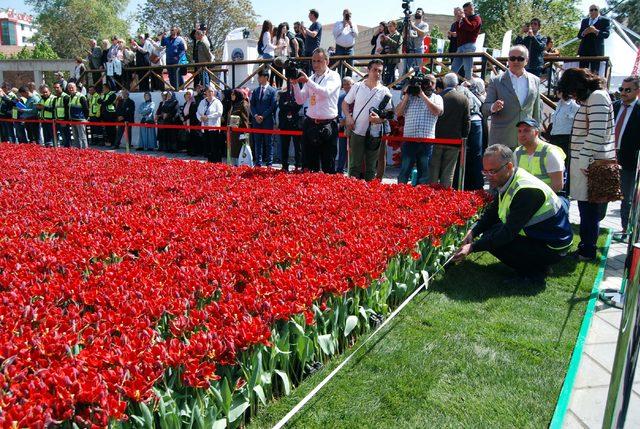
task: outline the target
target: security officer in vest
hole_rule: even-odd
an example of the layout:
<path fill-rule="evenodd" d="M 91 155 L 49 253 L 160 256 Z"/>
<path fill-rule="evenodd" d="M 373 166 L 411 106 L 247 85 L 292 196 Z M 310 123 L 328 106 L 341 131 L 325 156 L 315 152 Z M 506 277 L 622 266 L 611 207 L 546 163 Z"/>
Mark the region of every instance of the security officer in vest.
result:
<path fill-rule="evenodd" d="M 78 124 L 72 126 L 72 128 L 75 146 L 81 149 L 87 149 L 88 145 L 85 124 L 88 118 L 89 112 L 89 106 L 86 98 L 82 93 L 78 92 L 75 82 L 69 82 L 67 85 L 67 91 L 70 98 L 68 106 L 69 110 L 69 119 Z"/>
<path fill-rule="evenodd" d="M 16 112 L 16 117 L 14 118 L 12 114 L 17 98 L 15 94 L 11 90 L 11 85 L 7 82 L 3 82 L 0 88 L 0 118 L 2 119 L 17 119 L 17 109 Z M 14 123 L 1 121 L 0 124 L 0 142 L 5 142 L 16 143 L 17 141 L 14 128 Z"/>
<path fill-rule="evenodd" d="M 44 84 L 39 87 L 39 91 L 41 95 L 41 102 L 35 106 L 39 111 L 39 117 L 44 120 L 54 120 L 55 108 L 54 104 L 56 96 L 52 94 L 48 85 Z M 55 142 L 52 123 L 42 123 L 41 126 L 42 127 L 44 143 L 45 147 L 51 147 L 55 146 Z"/>
<path fill-rule="evenodd" d="M 61 84 L 57 82 L 53 84 L 54 94 L 57 97 L 54 101 L 54 115 L 56 120 L 65 121 L 69 121 L 68 112 L 68 107 L 70 98 L 68 94 L 64 92 Z M 71 145 L 71 130 L 68 125 L 60 124 L 55 124 L 62 140 L 62 146 L 69 148 Z"/>
<path fill-rule="evenodd" d="M 543 284 L 546 275 L 551 272 L 551 266 L 561 260 L 567 253 L 573 241 L 573 236 L 568 217 L 568 205 L 543 182 L 523 169 L 516 167 L 513 153 L 507 146 L 496 144 L 488 147 L 483 158 L 483 173 L 488 180 L 491 188 L 496 190 L 497 194 L 474 227 L 468 231 L 464 239 L 463 245 L 454 257 L 454 261 L 460 261 L 473 252 L 488 251 L 502 262 L 516 271 L 516 277 L 509 279 L 510 283 L 520 284 L 525 283 Z"/>
<path fill-rule="evenodd" d="M 100 105 L 100 118 L 102 122 L 116 122 L 116 107 L 115 107 L 117 96 L 115 92 L 110 89 L 109 85 L 103 85 L 102 97 L 97 101 Z M 107 142 L 111 147 L 115 146 L 116 134 L 116 126 L 104 126 L 104 140 L 102 144 L 104 146 Z"/>
<path fill-rule="evenodd" d="M 555 192 L 561 194 L 564 186 L 564 161 L 566 156 L 560 147 L 551 144 L 543 141 L 539 138 L 540 128 L 539 123 L 533 119 L 527 119 L 517 123 L 518 133 L 518 141 L 519 145 L 515 151 L 515 155 L 518 167 L 525 170 L 541 180 Z"/>
<path fill-rule="evenodd" d="M 100 85 L 97 87 L 92 85 L 88 87 L 87 99 L 89 106 L 89 122 L 100 122 L 100 106 L 99 101 L 101 97 L 100 93 L 102 89 Z M 101 126 L 91 125 L 87 127 L 88 141 L 90 145 L 99 145 L 103 139 L 102 134 L 103 130 Z"/>

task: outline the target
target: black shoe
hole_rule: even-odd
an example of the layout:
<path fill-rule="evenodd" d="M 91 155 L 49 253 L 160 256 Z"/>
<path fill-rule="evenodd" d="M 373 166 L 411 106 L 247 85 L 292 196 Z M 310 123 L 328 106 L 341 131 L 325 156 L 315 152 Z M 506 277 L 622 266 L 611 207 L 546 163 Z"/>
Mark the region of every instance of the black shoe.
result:
<path fill-rule="evenodd" d="M 592 262 L 596 261 L 596 255 L 591 256 L 580 253 L 580 251 L 575 251 L 572 255 L 573 258 L 581 262 Z"/>

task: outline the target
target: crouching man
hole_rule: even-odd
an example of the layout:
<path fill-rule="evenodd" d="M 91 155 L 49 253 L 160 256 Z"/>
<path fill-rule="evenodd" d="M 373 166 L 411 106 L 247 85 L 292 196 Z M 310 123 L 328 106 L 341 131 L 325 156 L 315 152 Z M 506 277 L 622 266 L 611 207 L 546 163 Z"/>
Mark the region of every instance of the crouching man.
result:
<path fill-rule="evenodd" d="M 502 262 L 516 271 L 517 275 L 512 281 L 542 283 L 545 277 L 550 271 L 550 266 L 560 261 L 567 253 L 572 243 L 573 236 L 568 217 L 568 208 L 549 186 L 523 169 L 517 168 L 512 150 L 503 145 L 496 144 L 487 148 L 483 160 L 483 173 L 487 178 L 491 187 L 497 194 L 492 203 L 488 206 L 475 226 L 466 234 L 463 245 L 454 257 L 454 261 L 460 261 L 473 252 L 488 251 Z"/>

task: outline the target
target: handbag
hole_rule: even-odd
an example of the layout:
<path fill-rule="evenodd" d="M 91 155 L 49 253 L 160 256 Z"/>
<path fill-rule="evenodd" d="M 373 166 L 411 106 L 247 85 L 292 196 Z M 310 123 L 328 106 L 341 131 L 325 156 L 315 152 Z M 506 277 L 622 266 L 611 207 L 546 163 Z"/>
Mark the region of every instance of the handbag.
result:
<path fill-rule="evenodd" d="M 592 203 L 604 203 L 621 200 L 623 197 L 621 191 L 621 183 L 620 166 L 614 158 L 609 160 L 596 160 L 587 168 L 587 179 L 588 201 Z"/>

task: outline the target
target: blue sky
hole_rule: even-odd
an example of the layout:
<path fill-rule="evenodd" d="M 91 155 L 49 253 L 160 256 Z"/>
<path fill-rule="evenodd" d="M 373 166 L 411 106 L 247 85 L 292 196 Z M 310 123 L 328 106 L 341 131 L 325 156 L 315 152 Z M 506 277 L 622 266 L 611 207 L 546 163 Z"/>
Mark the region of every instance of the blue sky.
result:
<path fill-rule="evenodd" d="M 354 22 L 362 25 L 373 26 L 380 21 L 402 16 L 401 0 L 352 0 L 348 1 L 342 0 L 316 0 L 312 1 L 280 0 L 253 0 L 255 10 L 259 16 L 258 20 L 269 19 L 274 22 L 281 22 L 285 21 L 292 22 L 300 20 L 308 21 L 308 10 L 313 7 L 319 10 L 321 23 L 332 23 L 340 19 L 345 6 L 351 9 Z M 442 0 L 429 2 L 417 0 L 412 3 L 412 9 L 422 6 L 427 13 L 446 14 L 451 14 L 454 7 L 462 4 L 465 0 Z M 31 12 L 31 10 L 24 4 L 24 0 L 0 0 L 0 7 L 5 8 L 11 7 L 19 11 Z M 582 0 L 582 9 L 586 15 L 589 4 L 595 3 L 600 6 L 606 6 L 606 0 Z M 130 0 L 126 13 L 127 15 L 135 13 L 138 4 L 140 4 L 145 0 Z M 134 25 L 133 31 L 138 26 Z"/>

